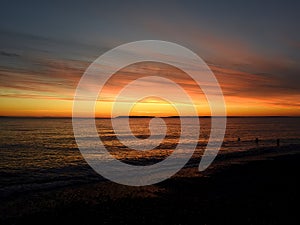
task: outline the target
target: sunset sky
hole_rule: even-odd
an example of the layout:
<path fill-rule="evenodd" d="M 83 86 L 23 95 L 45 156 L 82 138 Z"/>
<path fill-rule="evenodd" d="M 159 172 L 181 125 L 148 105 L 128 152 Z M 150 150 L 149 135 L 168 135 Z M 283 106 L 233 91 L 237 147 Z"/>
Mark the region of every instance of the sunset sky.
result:
<path fill-rule="evenodd" d="M 96 58 L 108 50 L 128 42 L 142 40 L 161 40 L 173 42 L 189 48 L 200 56 L 209 66 L 217 78 L 223 91 L 227 107 L 227 113 L 231 116 L 281 115 L 292 116 L 300 116 L 300 12 L 300 3 L 296 1 L 95 1 L 44 1 L 2 1 L 0 13 L 0 116 L 71 116 L 73 98 L 77 84 L 85 70 Z M 116 93 L 132 78 L 141 74 L 171 76 L 188 91 L 196 102 L 199 115 L 209 115 L 209 110 L 204 98 L 195 85 L 183 72 L 169 66 L 153 63 L 146 63 L 131 66 L 122 70 L 108 82 L 99 99 L 96 115 L 108 117 Z M 174 109 L 167 103 L 158 98 L 149 98 L 137 104 L 134 110 L 133 115 L 174 115 Z M 147 87 L 156 88 L 158 84 L 150 83 L 135 87 L 137 93 Z M 131 99 L 124 99 L 124 104 Z"/>

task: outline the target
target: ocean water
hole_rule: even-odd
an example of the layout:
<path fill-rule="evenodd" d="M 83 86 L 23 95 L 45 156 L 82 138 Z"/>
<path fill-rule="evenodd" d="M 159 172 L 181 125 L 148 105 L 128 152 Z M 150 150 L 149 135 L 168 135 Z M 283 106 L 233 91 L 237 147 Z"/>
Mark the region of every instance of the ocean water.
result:
<path fill-rule="evenodd" d="M 103 179 L 92 170 L 85 161 L 79 151 L 74 137 L 71 119 L 37 118 L 0 118 L 0 195 L 6 196 L 17 191 L 22 191 L 61 186 L 72 183 L 85 182 L 89 182 Z M 300 117 L 251 117 L 249 118 L 228 118 L 225 138 L 220 152 L 225 155 L 227 152 L 244 151 L 253 148 L 265 146 L 276 146 L 276 139 L 279 138 L 281 145 L 300 144 Z M 156 138 L 154 132 L 149 145 L 145 144 L 146 151 L 138 151 L 128 148 L 122 144 L 116 136 L 111 125 L 111 120 L 107 119 L 97 119 L 96 124 L 100 138 L 107 147 L 110 153 L 116 158 L 132 164 L 141 164 L 159 161 L 171 154 L 177 145 L 180 135 L 180 121 L 176 118 L 166 118 L 165 121 L 167 129 L 166 136 L 162 142 L 152 150 L 148 148 Z M 141 139 L 141 143 L 149 137 L 149 118 L 130 118 L 131 130 L 135 136 Z M 210 133 L 210 118 L 200 118 L 201 125 L 197 148 L 198 153 L 201 154 L 207 143 Z M 122 138 L 125 142 L 130 133 L 126 132 L 121 132 Z M 154 130 L 160 133 L 164 129 L 159 126 Z M 119 118 L 120 123 L 127 118 Z M 90 144 L 87 136 L 86 141 L 87 146 Z M 189 124 L 193 133 L 193 124 Z M 255 142 L 255 138 L 259 139 L 258 143 Z"/>

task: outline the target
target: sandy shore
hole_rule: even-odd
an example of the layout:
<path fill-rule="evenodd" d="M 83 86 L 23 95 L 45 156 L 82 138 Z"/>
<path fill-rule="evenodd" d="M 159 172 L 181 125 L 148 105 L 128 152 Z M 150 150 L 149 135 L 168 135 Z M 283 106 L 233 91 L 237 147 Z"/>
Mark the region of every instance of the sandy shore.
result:
<path fill-rule="evenodd" d="M 298 184 L 300 164 L 300 147 L 295 145 L 277 148 L 256 149 L 249 153 L 238 153 L 224 156 L 220 155 L 211 168 L 203 173 L 198 173 L 196 168 L 186 168 L 171 179 L 155 185 L 144 187 L 129 187 L 107 182 L 95 182 L 87 184 L 76 185 L 47 190 L 16 194 L 1 200 L 0 212 L 1 216 L 1 224 L 208 224 L 299 224 L 298 209 L 300 184 Z"/>

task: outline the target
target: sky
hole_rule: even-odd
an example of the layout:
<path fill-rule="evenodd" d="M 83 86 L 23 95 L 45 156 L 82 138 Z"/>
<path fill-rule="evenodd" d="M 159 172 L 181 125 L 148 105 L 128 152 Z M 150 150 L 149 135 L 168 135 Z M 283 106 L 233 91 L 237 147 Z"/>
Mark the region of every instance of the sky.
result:
<path fill-rule="evenodd" d="M 0 116 L 71 116 L 73 99 L 78 82 L 89 65 L 102 54 L 111 49 L 125 43 L 141 40 L 162 40 L 176 43 L 188 48 L 200 56 L 208 65 L 215 75 L 222 89 L 226 103 L 228 116 L 265 116 L 269 115 L 292 116 L 300 116 L 300 28 L 300 1 L 129 1 L 1 1 L 0 16 Z M 107 83 L 96 105 L 96 116 L 109 117 L 115 95 L 133 78 L 142 74 L 171 77 L 188 90 L 195 102 L 200 115 L 209 115 L 209 108 L 202 93 L 196 90 L 197 87 L 183 72 L 169 66 L 153 63 L 144 63 L 123 69 Z M 174 115 L 174 110 L 167 101 L 157 98 L 149 98 L 138 102 L 131 113 L 135 115 Z M 157 89 L 158 83 L 149 82 L 135 87 L 136 94 L 140 92 L 146 87 Z M 124 104 L 131 99 L 125 99 Z"/>

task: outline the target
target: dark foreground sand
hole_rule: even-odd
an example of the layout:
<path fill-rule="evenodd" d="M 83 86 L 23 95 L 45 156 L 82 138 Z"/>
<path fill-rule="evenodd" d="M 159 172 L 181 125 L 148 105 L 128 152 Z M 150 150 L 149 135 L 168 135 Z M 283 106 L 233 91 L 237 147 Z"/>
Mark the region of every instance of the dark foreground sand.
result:
<path fill-rule="evenodd" d="M 186 168 L 173 178 L 156 185 L 144 187 L 129 187 L 107 182 L 101 182 L 64 187 L 58 189 L 24 193 L 12 196 L 1 200 L 0 212 L 1 216 L 0 224 L 207 224 L 284 224 L 300 224 L 299 202 L 300 190 L 299 180 L 300 162 L 300 150 L 298 145 L 278 148 L 256 150 L 247 156 L 240 154 L 224 157 L 220 156 L 211 169 L 199 175 L 195 168 Z"/>

